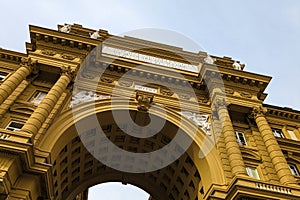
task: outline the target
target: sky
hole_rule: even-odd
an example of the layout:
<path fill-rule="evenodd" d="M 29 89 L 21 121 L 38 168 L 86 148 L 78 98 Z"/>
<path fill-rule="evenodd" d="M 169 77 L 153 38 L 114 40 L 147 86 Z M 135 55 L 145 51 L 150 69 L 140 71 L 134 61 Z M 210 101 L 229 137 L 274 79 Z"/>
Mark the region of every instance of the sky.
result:
<path fill-rule="evenodd" d="M 156 28 L 169 30 L 177 32 L 191 39 L 197 43 L 210 54 L 221 56 L 228 56 L 240 61 L 246 65 L 245 71 L 272 76 L 272 80 L 266 91 L 268 95 L 264 103 L 300 110 L 300 91 L 299 87 L 300 81 L 299 77 L 300 73 L 300 1 L 296 0 L 216 0 L 205 1 L 199 0 L 184 1 L 158 0 L 147 1 L 119 0 L 102 1 L 98 0 L 86 1 L 82 0 L 64 1 L 59 0 L 45 1 L 36 0 L 22 1 L 13 0 L 7 1 L 2 0 L 0 10 L 1 29 L 0 34 L 0 47 L 7 49 L 25 52 L 25 42 L 29 42 L 29 24 L 35 25 L 56 30 L 57 24 L 76 23 L 92 29 L 105 29 L 116 35 L 136 29 L 147 28 Z M 128 189 L 135 197 L 127 199 L 147 199 L 147 195 L 139 193 L 132 186 Z M 110 194 L 109 189 L 101 190 L 101 195 Z M 122 192 L 123 188 L 115 190 Z M 110 187 L 117 188 L 115 184 Z"/>

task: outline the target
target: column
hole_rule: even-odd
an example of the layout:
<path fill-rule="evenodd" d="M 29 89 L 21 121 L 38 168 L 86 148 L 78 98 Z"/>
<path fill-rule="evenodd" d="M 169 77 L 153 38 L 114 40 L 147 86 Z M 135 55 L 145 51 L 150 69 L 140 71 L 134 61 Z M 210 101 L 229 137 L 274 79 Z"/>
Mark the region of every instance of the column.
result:
<path fill-rule="evenodd" d="M 72 79 L 73 77 L 73 73 L 71 70 L 67 70 L 62 73 L 62 74 L 58 80 L 35 110 L 28 120 L 27 121 L 21 130 L 21 131 L 29 133 L 33 135 L 33 136 L 37 134 L 42 125 L 45 121 L 54 107 L 58 100 L 61 96 L 65 90 Z"/>
<path fill-rule="evenodd" d="M 30 58 L 26 59 L 22 59 L 22 63 L 18 70 L 16 71 L 0 85 L 0 106 L 7 98 L 17 87 L 32 71 L 35 67 L 36 69 L 36 62 L 32 62 Z"/>
<path fill-rule="evenodd" d="M 236 138 L 234 129 L 227 108 L 225 100 L 225 97 L 217 97 L 214 102 L 214 106 L 217 110 L 220 122 L 219 124 L 222 131 L 222 133 L 224 137 L 225 146 L 227 153 L 229 162 L 231 169 L 233 175 L 247 175 L 244 162 L 242 156 L 239 145 Z"/>
<path fill-rule="evenodd" d="M 29 84 L 29 82 L 25 80 L 23 80 L 16 89 L 12 92 L 10 96 L 5 99 L 1 105 L 0 103 L 0 119 L 4 116 L 9 109 L 14 103 L 18 97 L 19 97 Z"/>
<path fill-rule="evenodd" d="M 276 139 L 272 132 L 272 131 L 264 115 L 264 113 L 263 108 L 259 107 L 255 107 L 250 115 L 254 118 L 259 130 L 261 134 L 269 155 L 271 159 L 273 165 L 279 178 L 281 183 L 283 184 L 290 185 L 296 184 L 295 178 L 294 177 L 291 172 L 284 156 L 279 145 L 278 144 Z"/>

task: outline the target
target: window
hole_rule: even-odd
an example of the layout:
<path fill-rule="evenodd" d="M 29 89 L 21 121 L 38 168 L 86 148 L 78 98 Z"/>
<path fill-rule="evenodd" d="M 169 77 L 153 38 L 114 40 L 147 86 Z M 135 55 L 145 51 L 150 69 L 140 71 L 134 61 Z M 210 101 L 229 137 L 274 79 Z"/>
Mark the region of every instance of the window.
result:
<path fill-rule="evenodd" d="M 291 139 L 294 140 L 298 140 L 298 139 L 294 131 L 291 130 L 287 130 L 287 131 L 289 134 Z"/>
<path fill-rule="evenodd" d="M 296 176 L 299 176 L 299 172 L 297 166 L 294 164 L 289 164 L 289 168 L 290 168 L 292 174 Z"/>
<path fill-rule="evenodd" d="M 33 95 L 29 101 L 35 104 L 38 104 L 43 100 L 47 93 L 42 91 L 35 91 L 34 95 Z"/>
<path fill-rule="evenodd" d="M 241 145 L 246 146 L 247 145 L 246 140 L 246 139 L 243 132 L 236 131 L 235 134 L 236 134 L 237 142 Z"/>
<path fill-rule="evenodd" d="M 11 121 L 5 129 L 8 130 L 14 131 L 18 131 L 21 130 L 22 126 L 23 128 L 24 122 L 16 121 Z"/>
<path fill-rule="evenodd" d="M 5 72 L 0 72 L 0 81 L 4 80 L 7 76 L 9 74 Z"/>
<path fill-rule="evenodd" d="M 273 135 L 278 138 L 284 138 L 284 136 L 281 130 L 279 129 L 272 129 Z"/>
<path fill-rule="evenodd" d="M 257 169 L 254 167 L 246 167 L 246 169 L 248 176 L 252 177 L 256 179 L 260 179 L 258 173 Z"/>

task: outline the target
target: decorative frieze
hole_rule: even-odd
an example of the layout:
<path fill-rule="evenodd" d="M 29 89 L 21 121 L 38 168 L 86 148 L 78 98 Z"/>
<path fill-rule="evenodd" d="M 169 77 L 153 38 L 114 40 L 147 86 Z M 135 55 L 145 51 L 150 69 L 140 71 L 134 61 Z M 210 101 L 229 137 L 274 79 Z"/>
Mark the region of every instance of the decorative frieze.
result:
<path fill-rule="evenodd" d="M 83 91 L 79 91 L 79 92 L 72 96 L 72 99 L 69 105 L 69 108 L 71 108 L 77 105 L 84 103 L 98 100 L 103 99 L 109 99 L 112 97 L 108 95 L 99 95 L 92 91 L 88 91 L 82 90 Z"/>

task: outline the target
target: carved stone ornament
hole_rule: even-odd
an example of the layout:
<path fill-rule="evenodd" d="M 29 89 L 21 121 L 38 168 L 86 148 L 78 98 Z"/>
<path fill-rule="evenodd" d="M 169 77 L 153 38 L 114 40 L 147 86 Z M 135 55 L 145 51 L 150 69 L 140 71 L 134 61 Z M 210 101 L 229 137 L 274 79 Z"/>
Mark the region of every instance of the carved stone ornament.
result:
<path fill-rule="evenodd" d="M 62 69 L 62 74 L 66 75 L 67 76 L 72 80 L 75 78 L 75 71 L 69 66 L 67 67 L 63 66 Z"/>
<path fill-rule="evenodd" d="M 91 80 L 95 78 L 95 74 L 84 72 L 80 75 L 84 78 L 89 79 Z"/>
<path fill-rule="evenodd" d="M 52 56 L 56 55 L 56 52 L 52 50 L 43 49 L 42 51 L 41 49 L 41 53 L 45 55 Z"/>
<path fill-rule="evenodd" d="M 242 70 L 242 68 L 240 64 L 236 61 L 235 61 L 232 66 L 234 66 L 232 67 L 236 70 Z"/>
<path fill-rule="evenodd" d="M 137 93 L 136 95 L 136 99 L 138 102 L 138 110 L 141 111 L 147 112 L 151 106 L 151 105 L 153 101 L 154 96 L 150 94 L 141 93 Z"/>
<path fill-rule="evenodd" d="M 200 127 L 207 135 L 211 135 L 210 130 L 211 132 L 211 125 L 208 121 L 209 115 L 202 115 L 198 113 L 195 113 L 187 111 L 183 111 L 179 113 L 184 117 L 192 121 Z"/>
<path fill-rule="evenodd" d="M 209 99 L 205 97 L 198 97 L 198 102 L 201 103 L 208 103 Z"/>
<path fill-rule="evenodd" d="M 191 96 L 187 94 L 180 94 L 178 95 L 180 99 L 186 100 L 190 100 Z"/>
<path fill-rule="evenodd" d="M 166 87 L 161 87 L 160 89 L 160 93 L 163 95 L 167 96 L 171 96 L 175 93 L 174 92 Z"/>
<path fill-rule="evenodd" d="M 264 116 L 267 111 L 266 108 L 260 107 L 253 107 L 253 108 L 249 116 L 249 118 L 257 119 L 255 118 L 259 117 Z"/>
<path fill-rule="evenodd" d="M 60 56 L 62 57 L 61 58 L 68 60 L 70 60 L 70 61 L 75 59 L 76 57 L 72 55 L 64 54 Z"/>
<path fill-rule="evenodd" d="M 37 60 L 34 60 L 34 61 L 30 58 L 22 58 L 21 61 L 21 65 L 28 67 L 34 74 L 37 74 L 39 70 L 37 63 Z"/>
<path fill-rule="evenodd" d="M 87 91 L 83 90 L 81 91 L 80 91 L 74 95 L 73 94 L 72 99 L 69 105 L 69 108 L 71 108 L 76 105 L 82 104 L 82 103 L 94 101 L 102 99 L 109 99 L 112 97 L 108 95 L 97 95 L 95 92 L 91 91 Z"/>
<path fill-rule="evenodd" d="M 118 83 L 119 85 L 124 87 L 128 87 L 132 86 L 133 82 L 131 81 L 119 81 Z"/>
<path fill-rule="evenodd" d="M 225 88 L 225 93 L 228 94 L 233 94 L 234 92 L 234 90 L 230 88 Z"/>
<path fill-rule="evenodd" d="M 214 64 L 215 60 L 209 55 L 208 55 L 204 58 L 204 62 L 208 64 Z"/>
<path fill-rule="evenodd" d="M 68 24 L 66 24 L 58 30 L 61 32 L 68 33 L 72 30 L 71 29 L 72 25 Z"/>
<path fill-rule="evenodd" d="M 95 33 L 90 33 L 90 38 L 94 39 L 98 39 L 96 38 L 100 37 L 100 35 L 98 31 L 93 32 Z"/>
<path fill-rule="evenodd" d="M 106 77 L 102 77 L 99 79 L 103 82 L 108 83 L 112 83 L 115 81 L 111 78 Z"/>
<path fill-rule="evenodd" d="M 242 97 L 246 98 L 250 98 L 253 96 L 251 94 L 247 92 L 241 91 L 240 94 Z"/>

